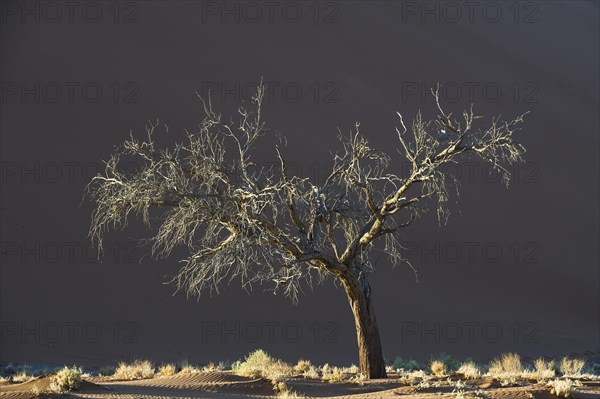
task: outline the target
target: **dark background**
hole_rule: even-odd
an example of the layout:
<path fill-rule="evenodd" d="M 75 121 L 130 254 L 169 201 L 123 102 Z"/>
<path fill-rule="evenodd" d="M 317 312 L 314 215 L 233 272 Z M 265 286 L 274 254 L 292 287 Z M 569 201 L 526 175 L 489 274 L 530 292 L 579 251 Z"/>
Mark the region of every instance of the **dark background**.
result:
<path fill-rule="evenodd" d="M 527 164 L 521 167 L 508 191 L 479 165 L 463 169 L 460 207 L 453 205 L 448 225 L 440 227 L 434 217 L 424 217 L 405 231 L 409 258 L 421 274 L 419 284 L 407 265 L 392 269 L 384 258 L 371 280 L 386 358 L 399 355 L 424 361 L 441 352 L 482 361 L 506 351 L 517 351 L 526 356 L 599 353 L 599 224 L 598 205 L 599 5 L 598 1 L 474 2 L 472 15 L 464 2 L 353 1 L 276 3 L 270 16 L 267 3 L 172 1 L 83 2 L 70 13 L 65 3 L 3 1 L 1 35 L 1 150 L 2 172 L 1 215 L 2 252 L 1 281 L 1 362 L 104 364 L 135 357 L 163 361 L 236 360 L 257 347 L 291 361 L 303 356 L 319 363 L 349 364 L 356 361 L 354 325 L 343 291 L 329 281 L 302 296 L 298 306 L 257 286 L 250 296 L 234 282 L 217 296 L 189 300 L 164 283 L 177 269 L 181 251 L 165 261 L 150 260 L 147 248 L 135 249 L 133 240 L 150 234 L 135 222 L 126 231 L 108 234 L 102 263 L 96 262 L 86 237 L 93 204 L 82 200 L 82 190 L 100 164 L 131 130 L 140 135 L 147 120 L 158 118 L 170 128 L 159 140 L 168 143 L 180 138 L 185 128 L 194 129 L 203 117 L 196 91 L 204 95 L 208 86 L 218 89 L 213 99 L 217 109 L 229 114 L 262 76 L 273 89 L 263 110 L 271 126 L 288 137 L 287 157 L 304 177 L 322 174 L 337 145 L 337 128 L 347 132 L 357 119 L 374 146 L 394 151 L 398 110 L 409 120 L 420 107 L 431 118 L 435 111 L 431 97 L 420 95 L 440 82 L 449 111 L 460 112 L 474 102 L 479 115 L 512 117 L 530 110 L 518 139 L 527 147 Z M 259 148 L 258 160 L 275 160 L 271 140 Z M 263 16 L 253 22 L 258 8 Z"/>

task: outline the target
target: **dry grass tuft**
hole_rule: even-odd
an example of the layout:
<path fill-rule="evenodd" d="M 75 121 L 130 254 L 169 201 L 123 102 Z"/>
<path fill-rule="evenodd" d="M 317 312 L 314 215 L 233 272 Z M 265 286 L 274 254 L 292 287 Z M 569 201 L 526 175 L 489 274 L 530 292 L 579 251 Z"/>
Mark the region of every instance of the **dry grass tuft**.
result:
<path fill-rule="evenodd" d="M 545 384 L 550 387 L 550 393 L 558 397 L 571 398 L 574 390 L 574 387 L 580 385 L 575 380 L 575 382 L 569 379 L 562 380 L 556 379 Z"/>
<path fill-rule="evenodd" d="M 461 374 L 467 379 L 475 379 L 480 377 L 481 375 L 481 371 L 477 365 L 473 362 L 472 361 L 468 361 L 461 364 L 457 371 L 457 372 Z"/>
<path fill-rule="evenodd" d="M 555 368 L 555 364 L 554 360 L 547 361 L 542 358 L 537 358 L 534 363 L 534 370 L 525 370 L 522 375 L 524 378 L 528 378 L 536 380 L 539 382 L 542 382 L 555 377 L 556 375 Z"/>
<path fill-rule="evenodd" d="M 225 364 L 222 362 L 220 362 L 216 364 L 214 362 L 210 362 L 205 366 L 202 367 L 201 371 L 203 372 L 222 371 L 225 369 Z"/>
<path fill-rule="evenodd" d="M 366 376 L 364 374 L 360 373 L 358 373 L 350 378 L 349 381 L 350 382 L 354 384 L 359 384 L 357 385 L 363 386 L 367 380 Z"/>
<path fill-rule="evenodd" d="M 329 364 L 324 364 L 321 369 L 322 380 L 330 382 L 330 383 L 343 381 L 347 378 L 342 368 L 329 366 Z"/>
<path fill-rule="evenodd" d="M 297 363 L 293 368 L 293 371 L 298 374 L 305 378 L 318 379 L 319 377 L 319 372 L 317 368 L 308 360 L 301 359 Z"/>
<path fill-rule="evenodd" d="M 179 373 L 184 374 L 190 374 L 199 373 L 203 371 L 199 368 L 195 366 L 190 364 L 186 361 L 183 361 L 179 363 Z"/>
<path fill-rule="evenodd" d="M 561 360 L 560 369 L 561 373 L 566 377 L 577 378 L 582 375 L 582 371 L 585 365 L 585 359 L 570 359 L 565 357 Z"/>
<path fill-rule="evenodd" d="M 515 353 L 507 353 L 498 358 L 491 361 L 489 368 L 489 373 L 492 377 L 500 379 L 513 378 L 519 378 L 523 372 L 523 368 L 520 356 Z"/>
<path fill-rule="evenodd" d="M 147 360 L 135 360 L 133 363 L 129 364 L 123 362 L 119 363 L 119 364 L 113 376 L 115 379 L 126 380 L 131 380 L 146 379 L 153 378 L 155 375 L 153 364 Z"/>
<path fill-rule="evenodd" d="M 360 371 L 359 367 L 353 364 L 349 367 L 345 367 L 341 370 L 345 373 L 350 374 L 358 374 Z"/>
<path fill-rule="evenodd" d="M 31 375 L 24 371 L 21 371 L 11 377 L 12 382 L 17 383 L 21 383 L 29 381 L 35 378 L 35 377 Z"/>
<path fill-rule="evenodd" d="M 405 372 L 401 374 L 400 381 L 404 384 L 410 385 L 412 386 L 416 386 L 422 382 L 430 378 L 428 374 L 423 370 L 415 370 L 413 371 Z"/>
<path fill-rule="evenodd" d="M 438 376 L 442 376 L 447 375 L 448 371 L 447 367 L 445 363 L 439 360 L 435 360 L 431 362 L 430 368 L 433 375 Z"/>
<path fill-rule="evenodd" d="M 294 375 L 293 369 L 291 365 L 281 360 L 276 359 L 263 373 L 263 378 L 269 379 L 274 383 L 285 380 L 290 377 Z"/>
<path fill-rule="evenodd" d="M 159 367 L 157 372 L 159 376 L 164 377 L 169 377 L 174 375 L 177 373 L 177 369 L 175 364 L 164 364 Z"/>
<path fill-rule="evenodd" d="M 303 395 L 286 387 L 287 388 L 278 392 L 276 398 L 281 399 L 303 399 L 307 397 Z"/>
<path fill-rule="evenodd" d="M 300 359 L 297 363 L 293 368 L 294 372 L 298 373 L 299 374 L 303 374 L 309 370 L 312 365 L 312 364 L 309 360 Z"/>
<path fill-rule="evenodd" d="M 302 375 L 304 378 L 315 379 L 319 379 L 320 377 L 319 371 L 317 367 L 313 366 L 311 366 L 308 370 L 303 373 Z"/>
<path fill-rule="evenodd" d="M 306 398 L 305 396 L 298 393 L 299 392 L 293 391 L 284 381 L 280 381 L 273 384 L 273 389 L 277 394 L 276 398 L 283 399 L 295 399 Z"/>

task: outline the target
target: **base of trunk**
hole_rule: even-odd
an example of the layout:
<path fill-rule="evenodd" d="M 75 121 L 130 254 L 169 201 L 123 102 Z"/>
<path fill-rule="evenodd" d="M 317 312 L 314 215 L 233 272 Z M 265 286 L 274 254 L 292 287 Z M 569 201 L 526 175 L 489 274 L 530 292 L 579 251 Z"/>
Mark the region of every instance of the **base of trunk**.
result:
<path fill-rule="evenodd" d="M 358 276 L 354 274 L 349 274 L 341 278 L 349 303 L 355 319 L 359 357 L 359 362 L 360 372 L 370 379 L 387 378 L 381 343 L 379 333 L 372 302 L 370 285 L 365 274 Z"/>

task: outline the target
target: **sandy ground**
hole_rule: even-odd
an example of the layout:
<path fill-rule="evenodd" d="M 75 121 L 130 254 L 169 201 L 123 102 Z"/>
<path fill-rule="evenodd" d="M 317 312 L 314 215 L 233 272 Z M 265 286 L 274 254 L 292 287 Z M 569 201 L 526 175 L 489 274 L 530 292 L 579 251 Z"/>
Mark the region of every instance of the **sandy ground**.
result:
<path fill-rule="evenodd" d="M 101 377 L 91 377 L 86 379 L 79 390 L 63 395 L 41 395 L 36 397 L 92 398 L 97 399 L 120 398 L 126 399 L 143 398 L 175 398 L 179 399 L 192 398 L 204 398 L 208 399 L 219 398 L 272 398 L 276 396 L 269 382 L 261 379 L 250 379 L 233 375 L 225 371 L 214 371 L 133 381 L 117 381 Z M 369 399 L 414 398 L 418 399 L 435 398 L 457 398 L 457 394 L 453 393 L 450 386 L 422 389 L 403 384 L 392 375 L 388 380 L 373 380 L 361 385 L 346 382 L 330 383 L 307 379 L 291 379 L 287 384 L 294 390 L 310 398 Z M 464 398 L 474 398 L 476 389 L 480 398 L 557 398 L 550 394 L 548 387 L 534 383 L 513 387 L 503 387 L 490 377 L 467 381 L 466 393 L 470 391 L 472 395 Z M 43 390 L 49 383 L 49 377 L 44 377 L 24 383 L 0 386 L 0 398 L 32 398 L 36 396 L 31 392 L 36 387 Z M 574 392 L 573 398 L 600 398 L 600 381 L 586 382 Z"/>

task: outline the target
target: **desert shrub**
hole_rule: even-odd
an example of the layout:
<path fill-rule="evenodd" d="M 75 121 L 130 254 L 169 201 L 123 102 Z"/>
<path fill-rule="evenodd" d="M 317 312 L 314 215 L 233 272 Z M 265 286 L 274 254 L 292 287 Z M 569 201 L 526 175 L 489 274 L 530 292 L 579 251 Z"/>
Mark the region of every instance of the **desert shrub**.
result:
<path fill-rule="evenodd" d="M 430 369 L 433 375 L 438 376 L 443 376 L 447 374 L 448 373 L 448 369 L 445 363 L 439 360 L 433 360 L 430 365 Z"/>
<path fill-rule="evenodd" d="M 567 398 L 571 398 L 573 393 L 574 387 L 578 385 L 577 383 L 569 379 L 562 380 L 556 379 L 545 384 L 550 387 L 550 393 L 556 396 Z"/>
<path fill-rule="evenodd" d="M 98 374 L 101 376 L 110 376 L 114 375 L 115 371 L 116 371 L 115 367 L 111 366 L 104 366 L 99 369 Z"/>
<path fill-rule="evenodd" d="M 263 378 L 271 380 L 271 382 L 275 383 L 279 381 L 284 381 L 290 377 L 294 375 L 293 369 L 291 365 L 281 360 L 276 359 L 273 363 L 272 362 L 269 366 L 262 374 Z"/>
<path fill-rule="evenodd" d="M 444 353 L 441 353 L 435 360 L 441 361 L 441 362 L 445 364 L 448 371 L 456 371 L 460 366 L 461 362 L 449 355 Z"/>
<path fill-rule="evenodd" d="M 232 369 L 235 374 L 251 378 L 263 378 L 271 380 L 271 382 L 275 384 L 286 379 L 288 377 L 292 376 L 294 371 L 292 366 L 281 360 L 273 358 L 264 351 L 260 349 L 251 353 L 242 361 L 235 362 Z"/>
<path fill-rule="evenodd" d="M 74 389 L 78 389 L 81 383 L 82 372 L 81 368 L 73 367 L 65 367 L 60 370 L 53 376 L 50 384 L 48 388 L 49 391 L 55 393 L 64 393 L 70 391 Z"/>
<path fill-rule="evenodd" d="M 11 374 L 15 373 L 15 366 L 11 363 L 9 363 L 3 366 L 0 366 L 2 370 L 2 373 L 7 374 Z"/>
<path fill-rule="evenodd" d="M 8 375 L 25 374 L 29 375 L 33 375 L 31 366 L 27 364 L 21 364 L 15 365 L 11 363 L 10 363 L 3 367 L 3 372 Z"/>
<path fill-rule="evenodd" d="M 122 362 L 120 363 L 115 371 L 114 376 L 116 379 L 129 380 L 146 379 L 153 378 L 155 374 L 153 365 L 150 361 L 146 360 L 135 360 L 133 363 L 129 364 Z"/>
<path fill-rule="evenodd" d="M 45 376 L 50 374 L 54 374 L 62 369 L 62 367 L 43 365 L 41 366 L 37 366 L 32 368 L 31 375 L 36 376 L 34 377 Z"/>
<path fill-rule="evenodd" d="M 235 374 L 246 377 L 253 378 L 257 378 L 262 376 L 263 371 L 267 369 L 274 360 L 273 358 L 264 351 L 259 349 L 249 354 L 243 361 L 235 362 L 232 367 Z"/>
<path fill-rule="evenodd" d="M 332 367 L 328 364 L 324 364 L 321 369 L 322 380 L 330 382 L 338 382 L 346 380 L 346 376 L 342 369 L 338 367 Z"/>
<path fill-rule="evenodd" d="M 418 362 L 412 359 L 406 361 L 404 360 L 400 357 L 396 357 L 392 365 L 394 370 L 412 371 L 421 369 L 421 367 Z"/>
<path fill-rule="evenodd" d="M 20 383 L 29 381 L 39 376 L 46 375 L 57 372 L 61 368 L 59 367 L 42 365 L 44 366 L 33 366 L 26 364 L 22 364 L 14 365 L 10 363 L 1 368 L 2 375 L 6 377 L 10 377 L 12 382 Z"/>
<path fill-rule="evenodd" d="M 158 369 L 158 374 L 163 377 L 167 377 L 175 375 L 177 373 L 177 369 L 175 365 L 176 364 L 162 364 Z"/>
<path fill-rule="evenodd" d="M 2 369 L 2 374 L 7 375 L 11 375 L 15 373 L 15 365 L 11 363 L 9 363 L 3 366 L 0 366 L 1 371 Z"/>
<path fill-rule="evenodd" d="M 467 379 L 475 379 L 480 377 L 481 375 L 481 371 L 477 365 L 472 361 L 467 361 L 463 363 L 458 367 L 457 372 L 461 374 Z"/>
<path fill-rule="evenodd" d="M 585 365 L 585 359 L 571 359 L 564 357 L 561 361 L 560 366 L 560 370 L 564 377 L 569 377 L 576 378 L 580 376 Z"/>

